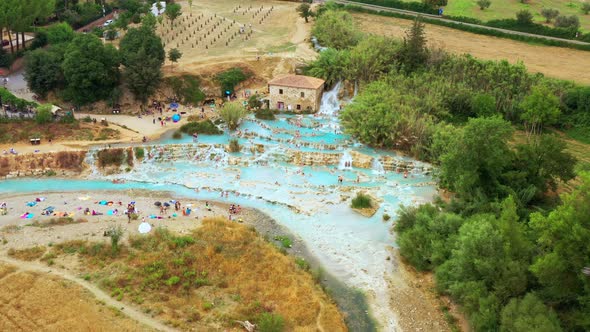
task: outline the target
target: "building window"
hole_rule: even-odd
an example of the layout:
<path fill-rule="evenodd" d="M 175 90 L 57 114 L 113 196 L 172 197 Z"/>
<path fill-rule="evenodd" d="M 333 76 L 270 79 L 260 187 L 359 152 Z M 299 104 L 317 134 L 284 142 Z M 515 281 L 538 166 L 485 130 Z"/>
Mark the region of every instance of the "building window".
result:
<path fill-rule="evenodd" d="M 305 93 L 303 92 L 300 93 L 301 98 L 304 98 L 305 97 Z"/>
<path fill-rule="evenodd" d="M 297 104 L 296 108 L 297 110 L 301 110 L 301 105 L 299 104 Z"/>
<path fill-rule="evenodd" d="M 283 94 L 283 89 L 279 89 L 279 94 L 283 95 L 281 94 Z"/>

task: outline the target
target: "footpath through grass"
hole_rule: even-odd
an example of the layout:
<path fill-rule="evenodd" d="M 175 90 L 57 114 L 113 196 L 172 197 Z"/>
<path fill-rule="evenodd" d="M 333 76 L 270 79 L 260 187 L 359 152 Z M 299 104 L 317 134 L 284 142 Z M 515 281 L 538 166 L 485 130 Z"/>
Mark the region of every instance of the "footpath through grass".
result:
<path fill-rule="evenodd" d="M 155 229 L 151 234 L 130 236 L 128 245 L 121 244 L 113 250 L 112 246 L 104 242 L 71 241 L 53 246 L 51 252 L 46 254 L 57 260 L 63 255 L 76 254 L 80 258 L 84 279 L 96 283 L 117 300 L 131 302 L 171 326 L 185 330 L 234 329 L 241 328 L 235 321 L 248 321 L 262 326 L 270 324 L 274 331 L 310 330 L 345 331 L 344 321 L 335 304 L 331 301 L 311 274 L 300 267 L 293 258 L 284 254 L 257 234 L 254 229 L 221 219 L 205 219 L 201 227 L 186 235 L 175 235 L 162 228 Z M 28 253 L 24 256 L 38 256 L 38 252 Z"/>

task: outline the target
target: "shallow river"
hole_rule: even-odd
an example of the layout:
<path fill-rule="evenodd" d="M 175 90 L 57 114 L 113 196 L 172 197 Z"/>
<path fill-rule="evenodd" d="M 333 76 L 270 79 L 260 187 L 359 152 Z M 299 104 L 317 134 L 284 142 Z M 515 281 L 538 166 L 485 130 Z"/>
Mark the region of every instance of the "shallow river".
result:
<path fill-rule="evenodd" d="M 217 136 L 200 135 L 195 143 L 190 135 L 178 140 L 166 137 L 146 147 L 146 158 L 127 173 L 103 175 L 95 166 L 85 180 L 29 179 L 2 181 L 0 193 L 15 192 L 121 190 L 135 188 L 176 192 L 180 196 L 225 201 L 259 209 L 271 216 L 302 239 L 327 271 L 350 287 L 357 288 L 375 295 L 370 308 L 384 330 L 395 330 L 395 315 L 389 311 L 387 288 L 384 275 L 392 270 L 395 262 L 388 260 L 387 246 L 395 246 L 394 237 L 390 232 L 391 222 L 382 222 L 384 212 L 394 217 L 400 204 L 409 205 L 430 201 L 435 193 L 431 177 L 422 171 L 423 164 L 413 161 L 418 166 L 405 177 L 402 173 L 384 170 L 379 160 L 386 156 L 412 161 L 388 152 L 370 149 L 353 141 L 341 131 L 337 118 L 340 101 L 336 98 L 338 87 L 324 94 L 321 110 L 317 115 L 293 116 L 282 115 L 273 121 L 262 121 L 250 117 L 239 127 L 240 131 Z M 322 166 L 296 166 L 285 157 L 294 151 L 319 152 L 325 154 L 339 154 L 338 163 Z M 371 218 L 364 217 L 350 209 L 350 200 L 358 190 L 363 190 L 383 200 L 377 213 Z M 365 169 L 348 166 L 353 150 L 375 158 L 370 169 Z M 231 137 L 237 137 L 243 147 L 241 153 L 226 153 L 221 146 L 227 144 Z M 95 165 L 94 153 L 89 153 L 87 163 Z M 112 184 L 112 179 L 126 179 L 125 184 Z M 264 146 L 264 153 L 255 152 L 257 145 Z M 343 176 L 343 183 L 338 185 L 338 176 Z M 221 197 L 221 192 L 229 192 L 228 197 Z"/>

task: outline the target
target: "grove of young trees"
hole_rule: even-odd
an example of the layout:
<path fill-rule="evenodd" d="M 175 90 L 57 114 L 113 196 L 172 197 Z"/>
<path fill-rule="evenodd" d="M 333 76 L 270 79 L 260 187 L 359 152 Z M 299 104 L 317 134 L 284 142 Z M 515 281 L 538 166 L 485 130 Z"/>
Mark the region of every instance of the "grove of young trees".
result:
<path fill-rule="evenodd" d="M 372 36 L 361 36 L 347 14 L 329 7 L 318 11 L 314 34 L 327 48 L 306 69 L 307 74 L 323 78 L 329 86 L 341 80 L 359 84 L 359 94 L 339 113 L 344 130 L 368 145 L 401 150 L 437 165 L 436 175 L 440 187 L 452 193 L 449 201 L 402 209 L 395 224 L 400 252 L 404 258 L 418 269 L 434 271 L 438 291 L 452 297 L 461 307 L 475 331 L 585 331 L 590 329 L 590 277 L 583 272 L 590 263 L 590 173 L 575 170 L 576 160 L 566 149 L 565 143 L 548 129 L 590 128 L 590 88 L 529 73 L 522 64 L 511 65 L 506 61 L 482 61 L 467 55 L 457 56 L 427 46 L 423 26 L 418 18 L 403 40 Z M 569 194 L 556 195 L 558 185 L 577 177 L 578 186 Z M 516 142 L 514 132 L 522 128 L 526 133 Z M 330 24 L 339 24 L 338 29 L 330 29 Z M 338 38 L 337 31 L 344 31 L 343 38 Z"/>

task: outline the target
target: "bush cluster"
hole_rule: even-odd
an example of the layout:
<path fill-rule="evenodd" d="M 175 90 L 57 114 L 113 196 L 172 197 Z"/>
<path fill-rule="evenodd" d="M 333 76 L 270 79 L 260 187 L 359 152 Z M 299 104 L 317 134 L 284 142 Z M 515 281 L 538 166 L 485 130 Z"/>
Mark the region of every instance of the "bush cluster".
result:
<path fill-rule="evenodd" d="M 373 205 L 371 197 L 361 192 L 360 192 L 352 199 L 351 206 L 353 208 L 358 209 L 371 208 Z"/>
<path fill-rule="evenodd" d="M 114 165 L 115 166 L 121 166 L 125 159 L 126 153 L 125 149 L 119 148 L 112 148 L 110 149 L 104 149 L 97 152 L 98 165 L 101 167 L 110 166 Z"/>
<path fill-rule="evenodd" d="M 207 119 L 203 121 L 197 122 L 189 122 L 181 126 L 180 130 L 185 133 L 191 135 L 196 133 L 201 134 L 214 135 L 218 135 L 223 133 L 214 123 Z"/>

